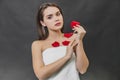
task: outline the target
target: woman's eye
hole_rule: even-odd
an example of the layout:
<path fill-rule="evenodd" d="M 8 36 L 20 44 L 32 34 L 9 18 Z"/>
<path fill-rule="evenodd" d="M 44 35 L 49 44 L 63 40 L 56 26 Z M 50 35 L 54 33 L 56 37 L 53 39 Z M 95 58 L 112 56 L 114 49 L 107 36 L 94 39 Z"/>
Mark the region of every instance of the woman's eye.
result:
<path fill-rule="evenodd" d="M 57 15 L 58 16 L 62 13 L 59 12 L 55 14 Z"/>
<path fill-rule="evenodd" d="M 50 19 L 53 17 L 51 16 L 46 17 L 49 19 Z"/>

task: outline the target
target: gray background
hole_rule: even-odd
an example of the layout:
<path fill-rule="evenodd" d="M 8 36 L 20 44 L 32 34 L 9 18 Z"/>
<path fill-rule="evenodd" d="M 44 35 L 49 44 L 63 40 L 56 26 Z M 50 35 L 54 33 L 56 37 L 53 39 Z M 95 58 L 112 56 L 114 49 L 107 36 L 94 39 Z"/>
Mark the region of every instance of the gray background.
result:
<path fill-rule="evenodd" d="M 90 62 L 90 65 L 86 74 L 82 75 L 79 76 L 81 76 L 81 80 L 120 80 L 119 74 L 120 72 L 120 58 L 119 60 L 120 52 L 120 1 L 118 0 L 48 0 L 50 2 L 54 2 L 58 4 L 63 10 L 65 23 L 65 27 L 64 32 L 72 32 L 71 28 L 70 27 L 70 23 L 73 19 L 74 20 L 80 21 L 82 26 L 86 29 L 87 33 L 84 39 L 84 46 L 85 50 Z M 47 0 L 0 0 L 0 80 L 37 80 L 33 72 L 31 58 L 31 42 L 37 39 L 36 19 L 36 14 L 40 4 L 47 1 Z"/>

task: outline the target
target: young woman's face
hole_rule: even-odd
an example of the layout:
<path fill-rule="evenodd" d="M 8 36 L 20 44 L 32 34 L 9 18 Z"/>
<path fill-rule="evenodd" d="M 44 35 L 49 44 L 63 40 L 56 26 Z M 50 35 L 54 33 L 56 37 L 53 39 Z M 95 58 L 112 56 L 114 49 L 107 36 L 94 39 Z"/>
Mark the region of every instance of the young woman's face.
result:
<path fill-rule="evenodd" d="M 48 28 L 49 29 L 54 30 L 58 30 L 62 28 L 63 26 L 63 17 L 61 13 L 57 7 L 49 7 L 45 9 L 43 13 L 43 21 L 41 21 L 41 22 L 43 26 L 47 26 Z"/>

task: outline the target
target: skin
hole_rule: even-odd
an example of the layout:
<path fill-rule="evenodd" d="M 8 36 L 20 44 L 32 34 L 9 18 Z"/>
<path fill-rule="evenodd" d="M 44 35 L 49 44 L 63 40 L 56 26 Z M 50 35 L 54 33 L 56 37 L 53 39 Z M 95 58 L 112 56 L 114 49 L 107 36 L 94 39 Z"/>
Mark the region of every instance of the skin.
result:
<path fill-rule="evenodd" d="M 88 67 L 89 63 L 89 62 L 84 50 L 82 41 L 84 36 L 86 33 L 86 32 L 82 26 L 78 25 L 76 26 L 78 27 L 74 28 L 74 32 L 75 31 L 79 32 L 77 34 L 73 34 L 72 37 L 68 38 L 66 38 L 64 37 L 62 31 L 61 33 L 61 29 L 63 26 L 63 17 L 58 8 L 54 7 L 49 7 L 45 9 L 43 15 L 44 15 L 43 19 L 44 20 L 39 22 L 44 26 L 47 26 L 49 33 L 49 35 L 47 39 L 45 40 L 39 40 L 33 41 L 31 48 L 32 50 L 32 59 L 33 67 L 35 74 L 39 80 L 43 80 L 51 76 L 56 72 L 62 68 L 67 62 L 71 57 L 74 51 L 76 55 L 76 67 L 78 71 L 82 74 L 84 74 L 86 71 Z M 42 52 L 46 49 L 52 47 L 51 45 L 54 41 L 58 41 L 62 46 L 62 41 L 66 40 L 66 39 L 70 41 L 70 43 L 67 47 L 66 51 L 66 55 L 62 58 L 50 64 L 46 65 L 44 63 L 42 57 Z M 60 25 L 58 26 L 54 25 L 57 23 L 59 23 L 60 21 Z"/>

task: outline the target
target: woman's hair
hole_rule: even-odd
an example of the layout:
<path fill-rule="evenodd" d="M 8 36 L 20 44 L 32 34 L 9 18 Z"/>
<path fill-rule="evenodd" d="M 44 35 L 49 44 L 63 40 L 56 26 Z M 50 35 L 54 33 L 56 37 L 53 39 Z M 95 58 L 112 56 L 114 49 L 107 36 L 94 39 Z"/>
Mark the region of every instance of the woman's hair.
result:
<path fill-rule="evenodd" d="M 37 25 L 38 29 L 38 34 L 39 40 L 44 40 L 48 37 L 49 33 L 47 27 L 43 27 L 41 23 L 39 22 L 42 21 L 43 21 L 43 13 L 46 8 L 50 7 L 54 7 L 58 8 L 61 14 L 63 15 L 62 12 L 61 8 L 56 4 L 54 3 L 43 3 L 40 7 L 37 14 L 37 23 L 38 27 Z M 63 28 L 61 30 L 63 33 Z"/>

